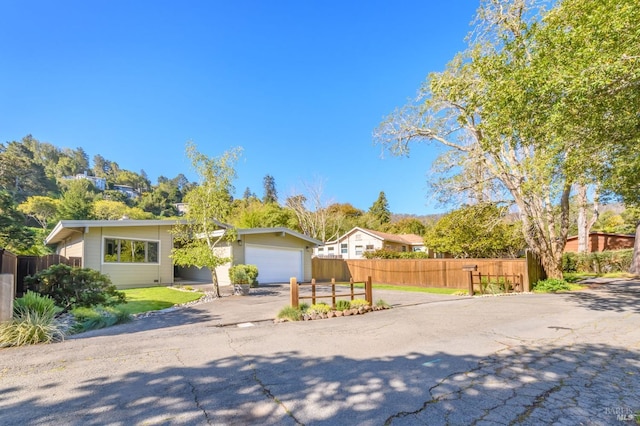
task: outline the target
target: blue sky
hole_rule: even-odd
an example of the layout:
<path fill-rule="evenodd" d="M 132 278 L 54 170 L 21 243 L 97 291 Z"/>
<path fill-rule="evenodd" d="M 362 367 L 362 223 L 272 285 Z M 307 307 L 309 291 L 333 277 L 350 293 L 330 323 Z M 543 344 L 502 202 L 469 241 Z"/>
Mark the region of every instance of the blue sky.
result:
<path fill-rule="evenodd" d="M 171 178 L 181 173 L 196 180 L 184 153 L 186 141 L 192 140 L 204 154 L 215 157 L 231 147 L 243 146 L 243 156 L 237 165 L 236 196 L 241 196 L 247 186 L 261 197 L 263 176 L 273 175 L 280 199 L 301 191 L 304 183 L 322 182 L 325 200 L 351 204 L 366 211 L 384 190 L 392 212 L 422 215 L 444 210 L 429 198 L 426 177 L 436 147 L 415 145 L 410 158 L 381 157 L 381 147 L 372 144 L 372 131 L 387 114 L 413 97 L 429 72 L 440 70 L 461 50 L 478 2 L 470 0 L 430 1 L 219 1 L 65 0 L 49 1 L 3 0 L 0 4 L 0 142 L 18 140 L 27 134 L 60 147 L 83 147 L 91 158 L 97 153 L 125 168 L 139 172 L 143 168 L 154 184 L 159 174 Z"/>

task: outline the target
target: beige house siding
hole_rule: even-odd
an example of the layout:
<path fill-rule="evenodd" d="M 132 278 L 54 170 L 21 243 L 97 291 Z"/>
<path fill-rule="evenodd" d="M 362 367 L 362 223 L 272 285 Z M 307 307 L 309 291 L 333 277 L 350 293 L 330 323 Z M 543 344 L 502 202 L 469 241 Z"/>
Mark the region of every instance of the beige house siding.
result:
<path fill-rule="evenodd" d="M 304 281 L 310 281 L 312 278 L 312 256 L 313 250 L 309 243 L 286 233 L 274 232 L 275 233 L 255 234 L 242 235 L 242 246 L 238 246 L 238 243 L 233 243 L 234 264 L 240 264 L 245 262 L 244 252 L 244 248 L 246 244 L 276 247 L 288 249 L 302 249 L 303 257 L 303 273 Z M 259 275 L 257 280 L 260 281 Z"/>
<path fill-rule="evenodd" d="M 75 236 L 65 241 L 65 243 L 57 246 L 56 250 L 56 254 L 58 254 L 68 258 L 71 257 L 79 257 L 83 258 L 84 263 L 83 251 L 84 247 L 84 242 L 82 234 L 78 234 Z"/>

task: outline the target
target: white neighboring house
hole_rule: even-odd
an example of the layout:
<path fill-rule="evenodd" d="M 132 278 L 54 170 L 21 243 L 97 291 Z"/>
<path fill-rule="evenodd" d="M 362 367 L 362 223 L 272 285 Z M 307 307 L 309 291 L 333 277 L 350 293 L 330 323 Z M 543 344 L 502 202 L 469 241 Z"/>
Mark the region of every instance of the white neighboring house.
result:
<path fill-rule="evenodd" d="M 426 251 L 423 238 L 416 234 L 402 234 L 398 235 L 381 232 L 358 227 L 355 227 L 334 241 L 329 241 L 318 247 L 314 250 L 314 255 L 321 258 L 364 259 L 363 253 L 367 251 L 373 251 L 384 248 L 389 250 L 401 252 L 409 252 Z"/>
<path fill-rule="evenodd" d="M 81 174 L 77 174 L 74 176 L 67 176 L 63 178 L 66 180 L 74 180 L 85 179 L 91 181 L 92 183 L 98 190 L 103 191 L 106 189 L 106 180 L 107 179 L 88 175 L 86 171 Z"/>
<path fill-rule="evenodd" d="M 120 192 L 124 194 L 129 198 L 131 199 L 135 199 L 139 197 L 140 196 L 140 192 L 134 188 L 128 185 L 124 185 L 114 184 L 112 189 Z"/>

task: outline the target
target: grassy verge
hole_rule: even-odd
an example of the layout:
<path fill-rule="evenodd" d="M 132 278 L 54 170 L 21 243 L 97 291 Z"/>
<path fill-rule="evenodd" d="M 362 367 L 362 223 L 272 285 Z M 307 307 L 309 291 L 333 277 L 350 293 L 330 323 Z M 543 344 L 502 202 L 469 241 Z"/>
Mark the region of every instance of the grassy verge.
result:
<path fill-rule="evenodd" d="M 421 287 L 413 286 L 407 286 L 384 284 L 373 284 L 373 289 L 384 290 L 393 290 L 409 292 L 427 293 L 436 294 L 453 294 L 460 291 L 462 289 L 442 288 Z M 360 288 L 364 288 L 364 284 L 360 283 L 355 283 L 353 287 Z M 338 285 L 349 286 L 349 283 L 338 283 Z M 324 283 L 318 283 L 321 284 L 326 284 Z"/>
<path fill-rule="evenodd" d="M 117 309 L 129 314 L 133 314 L 156 310 L 159 310 L 171 307 L 177 304 L 181 304 L 200 299 L 204 294 L 200 292 L 191 292 L 181 291 L 166 287 L 151 287 L 147 288 L 141 288 L 122 290 L 126 295 L 127 304 L 117 305 Z"/>

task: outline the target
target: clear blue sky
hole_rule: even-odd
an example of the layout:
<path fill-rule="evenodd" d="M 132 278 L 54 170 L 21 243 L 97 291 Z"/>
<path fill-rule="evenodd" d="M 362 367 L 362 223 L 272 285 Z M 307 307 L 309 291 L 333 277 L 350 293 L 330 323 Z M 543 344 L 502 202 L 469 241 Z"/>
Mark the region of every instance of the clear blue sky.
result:
<path fill-rule="evenodd" d="M 171 178 L 182 172 L 192 180 L 196 179 L 184 154 L 185 142 L 193 139 L 201 152 L 213 157 L 236 145 L 245 148 L 237 167 L 236 196 L 241 196 L 247 186 L 262 197 L 264 175 L 274 176 L 280 200 L 302 188 L 301 182 L 324 181 L 324 197 L 332 202 L 348 202 L 366 211 L 384 190 L 393 213 L 426 214 L 441 210 L 429 196 L 425 178 L 436 149 L 417 145 L 409 158 L 381 157 L 381 147 L 373 145 L 371 133 L 382 119 L 413 96 L 429 72 L 442 70 L 455 53 L 461 50 L 478 2 L 471 0 L 429 1 L 306 1 L 302 0 L 224 1 L 59 0 L 55 1 L 3 0 L 0 4 L 0 142 L 18 140 L 28 134 L 60 147 L 83 147 L 91 158 L 97 153 L 127 169 L 138 172 L 143 168 L 154 184 L 159 174 Z"/>

